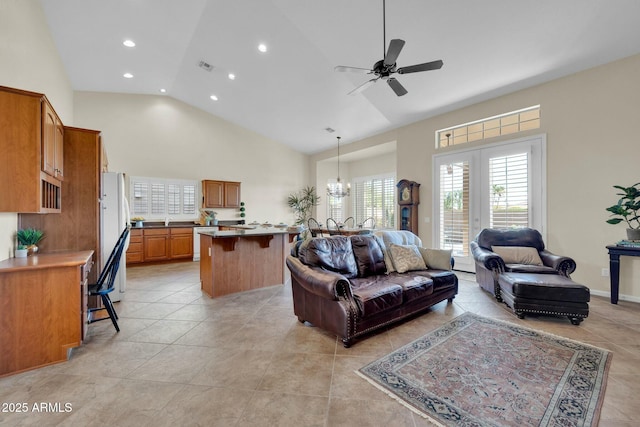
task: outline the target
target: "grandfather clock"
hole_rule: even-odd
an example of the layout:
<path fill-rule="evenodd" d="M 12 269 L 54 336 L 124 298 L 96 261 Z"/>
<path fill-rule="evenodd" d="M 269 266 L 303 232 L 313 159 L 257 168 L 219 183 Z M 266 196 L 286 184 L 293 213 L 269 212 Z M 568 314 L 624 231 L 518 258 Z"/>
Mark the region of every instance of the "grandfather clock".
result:
<path fill-rule="evenodd" d="M 398 193 L 399 215 L 400 213 L 399 224 L 399 230 L 407 230 L 417 235 L 418 235 L 418 216 L 419 190 L 420 184 L 416 182 L 404 179 L 397 182 Z"/>

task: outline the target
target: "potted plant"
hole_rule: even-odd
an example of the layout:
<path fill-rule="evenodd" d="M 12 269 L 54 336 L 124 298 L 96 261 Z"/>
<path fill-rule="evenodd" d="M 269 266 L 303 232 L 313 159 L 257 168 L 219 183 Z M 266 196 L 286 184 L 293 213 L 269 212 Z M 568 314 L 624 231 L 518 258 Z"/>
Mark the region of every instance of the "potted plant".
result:
<path fill-rule="evenodd" d="M 617 224 L 624 221 L 627 225 L 627 236 L 628 240 L 640 240 L 640 192 L 640 182 L 629 187 L 625 187 L 617 185 L 612 186 L 623 192 L 615 194 L 622 196 L 615 205 L 605 209 L 611 213 L 613 217 L 606 221 L 610 224 Z"/>
<path fill-rule="evenodd" d="M 26 229 L 21 229 L 17 231 L 16 235 L 19 245 L 23 245 L 27 249 L 29 254 L 32 254 L 38 251 L 37 243 L 44 237 L 44 233 L 40 230 L 32 228 L 28 228 Z"/>
<path fill-rule="evenodd" d="M 296 217 L 295 225 L 306 225 L 314 207 L 318 205 L 320 198 L 316 193 L 314 186 L 307 186 L 298 192 L 293 194 L 289 195 L 287 202 L 288 206 L 293 210 Z"/>
<path fill-rule="evenodd" d="M 18 258 L 22 258 L 27 257 L 28 253 L 28 251 L 25 245 L 21 244 L 18 244 L 17 248 L 15 251 L 15 257 Z"/>

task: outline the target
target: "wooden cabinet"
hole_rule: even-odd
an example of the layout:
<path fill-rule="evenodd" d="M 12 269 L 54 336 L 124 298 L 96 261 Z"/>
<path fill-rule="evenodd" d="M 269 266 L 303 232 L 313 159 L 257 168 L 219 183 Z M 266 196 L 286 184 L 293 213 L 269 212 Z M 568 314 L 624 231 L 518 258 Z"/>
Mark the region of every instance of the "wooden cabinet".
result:
<path fill-rule="evenodd" d="M 188 228 L 170 228 L 170 253 L 169 255 L 170 259 L 189 259 L 193 258 L 193 228 Z"/>
<path fill-rule="evenodd" d="M 126 254 L 127 264 L 136 264 L 148 262 L 157 262 L 174 260 L 189 259 L 193 258 L 193 227 L 161 227 L 157 228 L 131 228 L 129 247 Z"/>
<path fill-rule="evenodd" d="M 24 91 L 0 86 L 0 153 L 2 153 L 2 166 L 0 170 L 0 212 L 60 213 L 61 208 L 61 180 L 63 176 L 63 128 L 62 124 L 43 94 Z M 43 153 L 48 157 L 45 162 Z"/>
<path fill-rule="evenodd" d="M 143 229 L 138 229 L 132 228 L 130 231 L 130 241 L 129 246 L 126 253 L 126 261 L 127 265 L 141 263 L 144 261 L 143 243 Z"/>
<path fill-rule="evenodd" d="M 160 228 L 158 229 L 148 229 L 143 231 L 143 239 L 144 261 L 161 261 L 169 259 L 169 228 Z"/>
<path fill-rule="evenodd" d="M 43 254 L 22 258 L 11 258 L 0 262 L 0 326 L 0 349 L 0 377 L 68 360 L 69 349 L 79 346 L 86 331 L 86 308 L 84 296 L 87 270 L 91 268 L 91 250 L 80 252 L 61 252 L 53 254 Z"/>
<path fill-rule="evenodd" d="M 103 148 L 99 131 L 67 127 L 64 131 L 64 145 L 65 180 L 61 184 L 62 193 L 66 196 L 61 200 L 61 210 L 59 214 L 45 215 L 26 213 L 19 214 L 18 219 L 19 228 L 35 227 L 44 231 L 46 238 L 39 243 L 40 250 L 44 253 L 65 250 L 90 250 L 94 252 L 93 261 L 96 265 L 101 266 L 100 218 L 103 212 L 100 207 L 102 175 L 101 170 Z M 91 283 L 96 283 L 100 268 L 93 268 L 89 277 Z"/>
<path fill-rule="evenodd" d="M 64 171 L 64 128 L 62 123 L 50 104 L 45 98 L 42 103 L 42 117 L 43 119 L 41 152 L 41 167 L 42 171 L 55 178 L 63 181 Z"/>
<path fill-rule="evenodd" d="M 202 180 L 203 202 L 203 208 L 236 208 L 240 206 L 241 196 L 241 183 L 237 182 L 210 180 Z"/>

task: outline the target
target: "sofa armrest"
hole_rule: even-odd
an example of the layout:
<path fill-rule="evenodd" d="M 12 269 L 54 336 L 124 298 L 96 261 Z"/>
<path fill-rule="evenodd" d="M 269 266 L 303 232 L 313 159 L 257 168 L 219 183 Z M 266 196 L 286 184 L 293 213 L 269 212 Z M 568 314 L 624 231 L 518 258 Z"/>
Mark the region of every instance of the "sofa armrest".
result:
<path fill-rule="evenodd" d="M 539 251 L 540 258 L 545 266 L 551 267 L 558 271 L 562 275 L 569 277 L 569 275 L 575 271 L 576 267 L 575 261 L 571 258 L 566 256 L 562 256 L 556 255 L 552 253 L 545 249 L 546 250 Z"/>
<path fill-rule="evenodd" d="M 341 274 L 324 270 L 318 267 L 311 267 L 302 263 L 299 259 L 288 255 L 286 263 L 294 279 L 309 292 L 324 298 L 331 300 L 337 300 L 341 297 L 346 298 L 352 298 L 350 283 L 348 279 Z"/>
<path fill-rule="evenodd" d="M 506 268 L 503 259 L 497 254 L 483 247 L 479 246 L 476 241 L 470 242 L 470 247 L 474 260 L 478 263 L 482 264 L 485 268 L 494 272 L 500 273 L 504 272 Z"/>

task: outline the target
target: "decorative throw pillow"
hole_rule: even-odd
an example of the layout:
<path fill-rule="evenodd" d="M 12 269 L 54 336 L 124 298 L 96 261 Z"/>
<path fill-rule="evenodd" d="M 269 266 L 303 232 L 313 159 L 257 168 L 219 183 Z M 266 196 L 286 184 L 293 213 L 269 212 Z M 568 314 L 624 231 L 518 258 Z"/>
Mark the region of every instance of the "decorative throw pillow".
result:
<path fill-rule="evenodd" d="M 508 246 L 492 246 L 492 251 L 500 256 L 506 264 L 521 264 L 542 266 L 543 264 L 539 256 L 537 249 L 532 247 Z"/>
<path fill-rule="evenodd" d="M 389 245 L 389 249 L 392 260 L 396 270 L 400 273 L 404 273 L 413 270 L 422 270 L 426 269 L 425 263 L 416 245 L 398 245 L 393 243 Z"/>
<path fill-rule="evenodd" d="M 452 250 L 450 249 L 447 250 L 441 249 L 418 248 L 425 262 L 429 269 L 446 270 L 452 270 L 451 263 Z"/>

